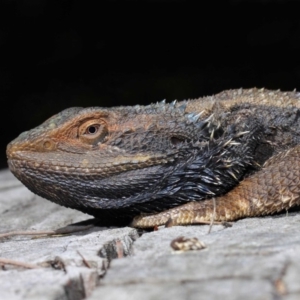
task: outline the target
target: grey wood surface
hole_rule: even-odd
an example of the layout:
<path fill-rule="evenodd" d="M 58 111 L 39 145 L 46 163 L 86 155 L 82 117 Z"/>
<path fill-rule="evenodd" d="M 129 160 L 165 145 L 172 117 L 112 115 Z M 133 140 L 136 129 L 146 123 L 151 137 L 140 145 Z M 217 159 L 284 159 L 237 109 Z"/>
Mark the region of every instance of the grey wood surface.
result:
<path fill-rule="evenodd" d="M 138 231 L 132 228 L 105 228 L 95 227 L 89 230 L 62 236 L 48 237 L 16 236 L 0 240 L 0 257 L 37 265 L 37 269 L 28 269 L 6 264 L 0 264 L 0 299 L 159 299 L 223 299 L 300 299 L 300 213 L 294 213 L 240 220 L 231 227 L 213 226 L 212 232 L 208 234 L 208 226 L 197 226 L 161 228 L 157 231 L 145 233 L 139 237 Z M 0 171 L 0 233 L 16 230 L 50 230 L 60 228 L 70 224 L 90 219 L 91 217 L 76 211 L 58 206 L 33 194 L 14 178 L 8 170 Z M 208 246 L 200 251 L 174 252 L 169 245 L 172 239 L 182 235 L 188 237 L 196 237 Z"/>

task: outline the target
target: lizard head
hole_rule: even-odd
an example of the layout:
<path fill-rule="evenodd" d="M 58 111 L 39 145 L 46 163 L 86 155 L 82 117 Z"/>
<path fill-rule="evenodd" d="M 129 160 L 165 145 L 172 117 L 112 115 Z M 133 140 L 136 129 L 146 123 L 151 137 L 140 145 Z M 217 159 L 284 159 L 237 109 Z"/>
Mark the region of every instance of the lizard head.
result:
<path fill-rule="evenodd" d="M 185 113 L 185 104 L 179 106 L 161 103 L 155 105 L 128 107 L 118 107 L 110 109 L 96 107 L 88 108 L 75 107 L 67 109 L 50 118 L 39 126 L 29 131 L 24 132 L 7 146 L 7 157 L 11 169 L 14 173 L 21 171 L 16 164 L 43 171 L 50 170 L 76 175 L 96 173 L 99 177 L 104 178 L 132 169 L 139 169 L 149 166 L 173 161 L 175 153 L 178 153 L 182 145 L 188 142 L 206 138 L 211 130 L 209 120 L 202 121 L 199 114 Z"/>
<path fill-rule="evenodd" d="M 186 104 L 173 102 L 168 105 L 163 102 L 147 106 L 119 107 L 109 109 L 96 107 L 88 108 L 71 108 L 63 111 L 52 117 L 39 126 L 29 131 L 24 132 L 7 146 L 8 164 L 13 174 L 31 190 L 35 193 L 45 198 L 62 205 L 98 215 L 98 210 L 120 209 L 128 206 L 132 210 L 141 210 L 146 207 L 143 203 L 153 203 L 154 198 L 168 198 L 167 193 L 174 194 L 180 185 L 180 171 L 202 151 L 208 155 L 200 155 L 203 169 L 212 155 L 208 142 L 213 139 L 217 140 L 223 133 L 222 129 L 219 124 L 212 122 L 212 117 L 203 117 L 201 112 L 197 114 L 186 112 Z M 231 142 L 231 137 L 226 138 L 211 148 L 216 149 L 215 157 L 224 155 L 224 150 Z M 174 204 L 160 207 L 154 203 L 155 209 L 152 204 L 150 211 L 159 210 Z M 173 186 L 173 191 L 166 186 Z M 179 175 L 174 177 L 175 173 Z"/>

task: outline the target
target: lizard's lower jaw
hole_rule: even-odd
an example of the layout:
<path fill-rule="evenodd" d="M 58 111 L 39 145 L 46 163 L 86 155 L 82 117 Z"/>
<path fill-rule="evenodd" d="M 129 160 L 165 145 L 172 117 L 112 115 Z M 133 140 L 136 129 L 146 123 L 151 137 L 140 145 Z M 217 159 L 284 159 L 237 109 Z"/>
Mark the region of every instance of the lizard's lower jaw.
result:
<path fill-rule="evenodd" d="M 7 164 L 8 162 L 8 166 L 12 173 L 14 173 L 16 170 L 14 162 L 14 160 L 8 159 Z"/>
<path fill-rule="evenodd" d="M 11 143 L 7 145 L 6 155 L 7 153 L 8 164 L 9 168 L 14 175 L 19 179 L 21 178 L 19 178 L 23 172 L 22 169 L 26 168 L 26 167 L 28 160 L 24 155 L 24 151 L 19 150 L 19 146 L 12 143 Z M 35 162 L 33 161 L 30 163 L 32 164 Z"/>
<path fill-rule="evenodd" d="M 8 160 L 8 166 L 13 175 L 22 182 L 26 185 L 24 182 L 24 179 L 28 178 L 25 175 L 28 168 L 26 162 L 19 159 L 14 159 L 16 158 L 9 157 Z"/>

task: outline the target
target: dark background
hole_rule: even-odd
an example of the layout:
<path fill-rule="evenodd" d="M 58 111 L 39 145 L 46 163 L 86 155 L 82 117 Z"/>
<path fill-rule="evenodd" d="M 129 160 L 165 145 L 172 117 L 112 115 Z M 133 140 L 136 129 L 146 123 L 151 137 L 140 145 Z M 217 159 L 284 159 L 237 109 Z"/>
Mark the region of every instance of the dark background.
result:
<path fill-rule="evenodd" d="M 128 1 L 30 0 L 2 0 L 0 6 L 0 95 L 1 107 L 0 169 L 6 167 L 5 145 L 22 132 L 38 125 L 52 115 L 67 107 L 76 106 L 105 106 L 145 104 L 165 99 L 169 100 L 194 98 L 219 92 L 224 89 L 258 87 L 287 90 L 300 89 L 300 22 L 299 5 L 297 1 L 240 1 L 236 0 L 208 1 Z"/>

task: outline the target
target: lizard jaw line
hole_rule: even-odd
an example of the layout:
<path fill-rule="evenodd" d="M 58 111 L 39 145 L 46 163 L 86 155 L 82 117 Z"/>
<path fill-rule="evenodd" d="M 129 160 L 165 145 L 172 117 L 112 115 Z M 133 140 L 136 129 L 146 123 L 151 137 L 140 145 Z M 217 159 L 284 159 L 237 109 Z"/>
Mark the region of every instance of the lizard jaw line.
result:
<path fill-rule="evenodd" d="M 20 174 L 20 175 L 30 169 L 42 172 L 48 171 L 52 173 L 64 174 L 83 175 L 83 176 L 90 175 L 94 176 L 97 175 L 104 178 L 112 175 L 116 175 L 122 172 L 127 171 L 141 169 L 163 164 L 174 161 L 173 159 L 167 160 L 163 157 L 159 157 L 157 156 L 153 157 L 145 155 L 146 156 L 121 157 L 117 157 L 115 160 L 105 164 L 93 166 L 88 166 L 88 161 L 82 161 L 81 164 L 73 165 L 69 165 L 63 162 L 55 161 L 51 161 L 47 162 L 42 160 L 35 159 L 31 157 L 30 159 L 20 151 L 19 153 L 15 152 L 14 155 L 8 158 L 8 164 L 11 171 L 15 174 Z M 107 174 L 102 176 L 99 174 Z"/>

